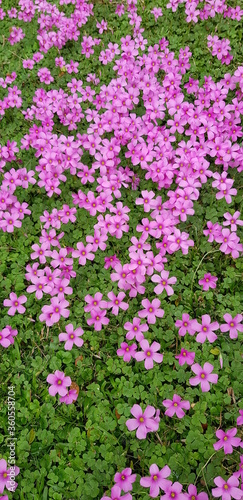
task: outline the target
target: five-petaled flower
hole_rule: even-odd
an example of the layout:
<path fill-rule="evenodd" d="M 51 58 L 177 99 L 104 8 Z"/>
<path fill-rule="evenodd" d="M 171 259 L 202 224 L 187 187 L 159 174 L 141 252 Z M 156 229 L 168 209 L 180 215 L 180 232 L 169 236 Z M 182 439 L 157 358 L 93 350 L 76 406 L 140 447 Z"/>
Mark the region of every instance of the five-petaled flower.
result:
<path fill-rule="evenodd" d="M 191 369 L 196 375 L 196 377 L 190 378 L 189 381 L 190 385 L 195 386 L 201 384 L 201 388 L 202 392 L 208 392 L 210 389 L 210 383 L 214 383 L 216 384 L 218 380 L 218 375 L 216 374 L 212 374 L 212 372 L 214 368 L 210 363 L 206 362 L 203 367 L 203 369 L 198 363 L 191 365 Z"/>
<path fill-rule="evenodd" d="M 22 294 L 19 298 L 14 292 L 11 292 L 9 296 L 11 298 L 9 299 L 5 299 L 3 303 L 4 306 L 10 308 L 8 311 L 8 315 L 13 316 L 15 315 L 16 311 L 21 314 L 23 314 L 24 313 L 26 309 L 22 304 L 23 304 L 27 301 L 27 297 L 23 295 Z"/>
<path fill-rule="evenodd" d="M 159 422 L 160 420 L 159 415 L 160 411 L 149 405 L 146 408 L 144 412 L 143 412 L 141 407 L 137 404 L 134 404 L 131 410 L 132 415 L 136 418 L 127 420 L 126 425 L 129 431 L 133 431 L 133 430 L 137 429 L 136 434 L 137 439 L 145 439 L 148 432 L 156 432 L 159 427 Z M 154 417 L 155 412 L 156 416 Z"/>

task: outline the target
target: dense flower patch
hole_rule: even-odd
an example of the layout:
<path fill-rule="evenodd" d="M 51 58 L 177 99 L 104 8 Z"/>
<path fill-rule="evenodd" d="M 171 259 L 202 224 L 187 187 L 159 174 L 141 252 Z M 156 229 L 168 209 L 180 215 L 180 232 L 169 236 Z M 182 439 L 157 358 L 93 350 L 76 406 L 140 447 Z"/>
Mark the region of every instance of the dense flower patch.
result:
<path fill-rule="evenodd" d="M 152 38 L 145 32 L 144 5 L 131 0 L 119 5 L 108 4 L 116 23 L 124 23 L 124 30 L 115 38 L 112 21 L 95 17 L 100 9 L 83 0 L 61 0 L 53 5 L 46 1 L 22 0 L 10 10 L 1 9 L 1 22 L 15 20 L 6 39 L 7 47 L 23 43 L 30 27 L 35 48 L 25 49 L 19 69 L 1 77 L 2 97 L 0 101 L 1 124 L 21 119 L 21 128 L 4 137 L 0 149 L 0 229 L 3 246 L 17 245 L 14 267 L 18 274 L 18 257 L 21 262 L 21 277 L 7 281 L 9 273 L 5 272 L 0 342 L 6 369 L 12 356 L 18 355 L 11 374 L 20 390 L 22 382 L 27 390 L 15 421 L 23 439 L 17 447 L 16 475 L 21 479 L 14 498 L 22 498 L 22 491 L 30 498 L 68 498 L 113 500 L 139 498 L 207 500 L 210 495 L 226 500 L 242 498 L 242 419 L 240 381 L 242 316 L 235 290 L 243 248 L 240 238 L 240 175 L 243 163 L 242 128 L 243 102 L 243 66 L 237 63 L 237 52 L 231 55 L 235 44 L 221 36 L 204 34 L 205 49 L 213 66 L 215 55 L 220 62 L 219 77 L 210 74 L 197 78 L 192 70 L 193 47 L 178 45 L 176 55 L 166 36 Z M 229 7 L 225 2 L 198 2 L 172 2 L 166 5 L 150 5 L 147 10 L 155 26 L 163 23 L 168 9 L 174 19 L 179 3 L 185 3 L 186 21 L 192 25 L 219 15 L 224 20 L 240 22 L 243 12 L 239 6 Z M 16 482 L 11 486 L 5 448 L 0 464 L 0 493 L 16 490 Z M 32 411 L 41 416 L 29 431 L 22 428 Z M 22 373 L 21 356 L 26 354 L 26 367 L 30 366 L 31 386 Z M 34 342 L 34 329 L 38 339 L 38 355 L 33 359 L 28 344 Z M 21 74 L 27 74 L 33 86 L 27 95 Z M 35 461 L 39 440 L 48 450 Z M 34 473 L 32 465 L 41 470 L 41 483 Z M 228 73 L 224 75 L 223 64 L 229 65 Z M 29 453 L 27 472 L 23 469 Z"/>

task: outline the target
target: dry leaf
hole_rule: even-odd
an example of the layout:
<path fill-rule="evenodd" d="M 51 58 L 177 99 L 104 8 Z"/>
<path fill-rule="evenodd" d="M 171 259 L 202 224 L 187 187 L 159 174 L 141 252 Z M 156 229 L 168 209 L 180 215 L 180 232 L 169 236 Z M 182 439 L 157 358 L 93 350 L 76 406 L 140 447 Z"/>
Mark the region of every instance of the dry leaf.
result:
<path fill-rule="evenodd" d="M 78 361 L 83 361 L 83 356 L 81 355 L 77 357 L 75 361 L 75 366 L 77 366 Z"/>
<path fill-rule="evenodd" d="M 77 394 L 79 394 L 79 386 L 74 382 L 72 382 L 70 388 L 70 390 L 76 390 Z"/>

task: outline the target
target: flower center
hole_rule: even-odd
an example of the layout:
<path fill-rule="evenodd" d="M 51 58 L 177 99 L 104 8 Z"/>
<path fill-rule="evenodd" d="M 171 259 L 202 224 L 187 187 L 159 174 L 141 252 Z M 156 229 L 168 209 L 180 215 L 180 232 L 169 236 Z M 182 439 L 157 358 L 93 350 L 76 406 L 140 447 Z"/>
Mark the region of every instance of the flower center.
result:
<path fill-rule="evenodd" d="M 157 481 L 158 477 L 157 475 L 154 475 L 153 478 L 154 481 Z"/>
<path fill-rule="evenodd" d="M 174 407 L 177 407 L 179 405 L 176 403 L 174 403 Z"/>
<path fill-rule="evenodd" d="M 151 313 L 153 312 L 153 308 L 151 306 L 149 309 L 150 314 Z"/>
<path fill-rule="evenodd" d="M 228 485 L 226 484 L 222 487 L 226 490 L 228 490 Z"/>
<path fill-rule="evenodd" d="M 226 435 L 223 439 L 224 441 L 228 441 L 226 440 L 228 439 Z"/>
<path fill-rule="evenodd" d="M 201 375 L 202 380 L 203 379 L 205 379 L 205 374 L 203 372 Z"/>
<path fill-rule="evenodd" d="M 14 304 L 17 308 L 18 305 L 18 302 L 16 301 L 15 300 Z"/>
<path fill-rule="evenodd" d="M 61 385 L 62 384 L 62 380 L 59 379 L 57 382 L 58 385 Z"/>
<path fill-rule="evenodd" d="M 231 327 L 234 327 L 234 323 L 232 321 L 230 324 Z"/>
<path fill-rule="evenodd" d="M 139 420 L 139 422 L 143 423 L 144 422 L 144 418 L 142 417 L 140 417 Z"/>
<path fill-rule="evenodd" d="M 151 352 L 149 351 L 147 351 L 146 354 L 149 358 L 151 356 Z"/>
<path fill-rule="evenodd" d="M 5 473 L 7 472 L 3 473 L 3 477 L 6 478 L 7 477 L 7 473 Z"/>

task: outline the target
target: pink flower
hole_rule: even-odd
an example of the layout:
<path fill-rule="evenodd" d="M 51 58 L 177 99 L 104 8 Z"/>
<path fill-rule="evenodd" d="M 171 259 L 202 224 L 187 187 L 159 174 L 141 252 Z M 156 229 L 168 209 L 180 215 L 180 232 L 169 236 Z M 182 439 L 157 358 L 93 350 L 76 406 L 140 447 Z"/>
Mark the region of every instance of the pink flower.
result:
<path fill-rule="evenodd" d="M 125 297 L 125 293 L 124 292 L 120 292 L 117 296 L 112 291 L 107 294 L 107 295 L 110 300 L 110 302 L 107 302 L 107 308 L 112 308 L 111 313 L 117 316 L 119 312 L 119 308 L 121 308 L 123 310 L 127 310 L 129 306 L 127 303 L 123 302 L 123 298 Z"/>
<path fill-rule="evenodd" d="M 136 478 L 136 474 L 132 474 L 132 470 L 131 468 L 127 468 L 123 470 L 122 471 L 121 473 L 117 472 L 114 477 L 114 481 L 116 484 L 118 486 L 125 492 L 131 491 L 132 489 L 132 484 L 135 482 Z"/>
<path fill-rule="evenodd" d="M 201 384 L 201 388 L 202 392 L 207 392 L 210 390 L 210 386 L 209 382 L 213 383 L 217 383 L 218 379 L 218 375 L 216 374 L 211 374 L 214 368 L 210 363 L 206 362 L 203 367 L 203 368 L 197 363 L 192 365 L 191 369 L 196 375 L 196 377 L 190 378 L 189 381 L 190 385 L 195 386 Z"/>
<path fill-rule="evenodd" d="M 160 471 L 159 468 L 156 464 L 152 464 L 150 467 L 149 472 L 150 472 L 150 476 L 140 478 L 140 485 L 147 488 L 148 487 L 150 488 L 149 495 L 153 498 L 157 497 L 159 494 L 160 488 L 164 490 L 164 487 L 168 481 L 165 479 L 171 474 L 171 470 L 170 469 L 166 464 Z"/>
<path fill-rule="evenodd" d="M 216 277 L 211 275 L 211 273 L 206 273 L 203 279 L 199 280 L 199 285 L 202 285 L 203 287 L 203 291 L 208 291 L 210 287 L 211 288 L 216 288 L 216 281 L 219 279 Z"/>
<path fill-rule="evenodd" d="M 42 314 L 39 317 L 40 322 L 45 321 L 47 326 L 51 326 L 59 321 L 61 317 L 68 318 L 70 313 L 71 312 L 66 309 L 69 305 L 69 302 L 65 300 L 61 300 L 60 301 L 58 297 L 55 297 L 51 298 L 51 305 L 47 305 L 43 306 L 42 310 Z"/>
<path fill-rule="evenodd" d="M 218 322 L 215 322 L 211 323 L 211 319 L 209 315 L 207 315 L 207 314 L 202 316 L 202 322 L 201 326 L 196 319 L 193 324 L 193 328 L 195 328 L 196 332 L 199 332 L 196 338 L 196 341 L 202 344 L 203 343 L 208 339 L 209 342 L 212 343 L 217 339 L 217 335 L 213 331 L 219 329 L 219 325 Z"/>
<path fill-rule="evenodd" d="M 3 303 L 4 306 L 6 307 L 10 307 L 10 309 L 8 311 L 8 315 L 13 316 L 15 315 L 16 311 L 21 314 L 22 314 L 25 312 L 26 308 L 23 306 L 21 305 L 23 304 L 27 301 L 27 297 L 24 295 L 23 295 L 18 298 L 16 294 L 12 292 L 9 296 L 11 298 L 9 299 L 5 299 Z"/>
<path fill-rule="evenodd" d="M 226 323 L 221 325 L 220 328 L 221 332 L 225 332 L 229 331 L 230 338 L 233 339 L 237 339 L 238 337 L 238 331 L 243 333 L 243 325 L 240 324 L 242 320 L 242 316 L 241 314 L 237 314 L 234 318 L 228 313 L 226 313 L 223 317 L 226 322 Z"/>
<path fill-rule="evenodd" d="M 231 231 L 237 231 L 237 225 L 243 226 L 243 220 L 241 220 L 239 219 L 240 213 L 241 212 L 237 211 L 232 215 L 228 212 L 224 213 L 224 218 L 227 220 L 223 222 L 223 225 L 226 226 L 231 225 Z"/>
<path fill-rule="evenodd" d="M 106 257 L 105 258 L 105 263 L 104 267 L 105 269 L 109 269 L 109 267 L 113 267 L 111 268 L 114 269 L 115 265 L 121 262 L 119 260 L 116 256 L 117 255 L 112 255 L 114 256 Z"/>
<path fill-rule="evenodd" d="M 223 448 L 225 454 L 229 454 L 233 453 L 233 446 L 237 447 L 241 444 L 241 439 L 236 437 L 233 436 L 235 436 L 237 432 L 237 428 L 233 428 L 225 432 L 221 430 L 216 431 L 216 435 L 219 440 L 219 441 L 214 444 L 213 445 L 215 450 L 219 450 L 219 449 Z"/>
<path fill-rule="evenodd" d="M 74 250 L 72 253 L 73 258 L 78 258 L 79 256 L 79 264 L 81 265 L 85 265 L 87 259 L 92 261 L 93 259 L 94 261 L 95 255 L 91 252 L 93 249 L 93 245 L 91 244 L 87 244 L 86 248 L 82 242 L 78 242 L 77 245 L 77 249 L 79 250 Z"/>
<path fill-rule="evenodd" d="M 243 410 L 239 410 L 240 416 L 238 416 L 237 421 L 237 426 L 243 425 Z"/>
<path fill-rule="evenodd" d="M 183 313 L 182 316 L 182 320 L 178 320 L 175 322 L 175 326 L 180 328 L 178 334 L 181 336 L 185 336 L 188 331 L 189 335 L 194 335 L 196 330 L 195 329 L 193 325 L 195 324 L 195 320 L 190 320 L 189 314 L 185 313 Z"/>
<path fill-rule="evenodd" d="M 84 311 L 86 312 L 90 312 L 94 309 L 99 310 L 101 307 L 101 309 L 105 309 L 107 306 L 107 302 L 103 300 L 102 301 L 103 294 L 99 292 L 96 292 L 94 296 L 88 295 L 85 296 L 85 303 L 86 301 L 88 305 L 84 307 Z"/>
<path fill-rule="evenodd" d="M 190 352 L 182 348 L 180 353 L 178 356 L 174 356 L 176 357 L 174 358 L 179 360 L 179 365 L 182 366 L 186 363 L 189 365 L 192 365 L 194 361 L 195 356 L 195 352 Z"/>
<path fill-rule="evenodd" d="M 137 429 L 136 434 L 137 439 L 145 439 L 148 432 L 154 432 L 158 430 L 159 426 L 159 420 L 160 422 L 159 416 L 153 417 L 156 411 L 155 408 L 149 405 L 147 407 L 143 413 L 141 406 L 134 404 L 131 410 L 132 415 L 136 418 L 127 420 L 126 425 L 129 431 L 133 431 L 133 430 Z"/>
<path fill-rule="evenodd" d="M 66 395 L 59 398 L 59 401 L 62 403 L 68 404 L 72 404 L 73 402 L 77 400 L 78 394 L 76 390 L 74 389 L 70 389 Z"/>
<path fill-rule="evenodd" d="M 240 458 L 239 470 L 233 473 L 233 477 L 234 476 L 237 478 L 241 477 L 241 484 L 243 480 L 243 455 L 241 455 Z"/>
<path fill-rule="evenodd" d="M 168 409 L 165 411 L 165 415 L 172 417 L 176 412 L 176 416 L 180 419 L 184 417 L 185 413 L 184 414 L 183 408 L 187 410 L 191 409 L 190 408 L 190 402 L 188 401 L 182 401 L 181 397 L 175 394 L 173 396 L 173 400 L 171 400 L 167 399 L 163 401 L 163 405 Z"/>
<path fill-rule="evenodd" d="M 138 342 L 140 342 L 144 337 L 143 332 L 149 331 L 148 330 L 148 326 L 145 322 L 145 324 L 141 324 L 141 320 L 140 319 L 135 317 L 134 319 L 133 317 L 133 323 L 127 321 L 124 325 L 124 329 L 129 331 L 126 335 L 127 340 L 131 340 L 135 337 Z"/>
<path fill-rule="evenodd" d="M 13 481 L 13 486 L 12 484 L 11 475 L 13 478 L 13 470 L 9 469 L 7 469 L 7 464 L 6 460 L 2 459 L 0 459 L 0 494 L 3 493 L 5 486 L 7 490 L 12 491 L 16 489 L 18 484 L 17 483 Z M 15 467 L 14 474 L 16 476 L 19 474 L 20 470 L 17 466 L 13 466 Z M 8 498 L 7 495 L 6 498 Z"/>
<path fill-rule="evenodd" d="M 12 327 L 8 325 L 1 331 L 0 332 L 0 344 L 5 348 L 9 347 L 10 345 L 14 343 L 14 337 L 17 335 L 18 331 L 11 328 Z"/>
<path fill-rule="evenodd" d="M 153 367 L 153 362 L 161 363 L 163 360 L 163 355 L 156 352 L 161 348 L 159 347 L 161 347 L 159 343 L 155 342 L 153 342 L 150 347 L 148 340 L 144 339 L 140 341 L 140 345 L 143 350 L 143 351 L 136 352 L 134 356 L 137 361 L 141 361 L 145 360 L 145 368 L 148 369 L 152 369 Z"/>
<path fill-rule="evenodd" d="M 106 496 L 106 495 L 101 498 L 101 500 L 132 500 L 132 496 L 130 493 L 126 493 L 126 494 L 121 496 L 121 489 L 118 485 L 114 485 L 111 489 L 111 497 Z"/>
<path fill-rule="evenodd" d="M 122 342 L 120 347 L 117 351 L 117 355 L 121 357 L 123 357 L 124 362 L 128 362 L 132 359 L 130 358 L 135 358 L 135 352 L 137 348 L 137 346 L 134 342 L 130 347 L 126 342 Z"/>
<path fill-rule="evenodd" d="M 176 277 L 172 277 L 168 279 L 169 275 L 169 271 L 167 271 L 163 270 L 160 274 L 160 276 L 156 274 L 152 276 L 151 280 L 156 283 L 158 283 L 158 285 L 154 288 L 154 292 L 157 294 L 161 294 L 165 288 L 166 291 L 168 296 L 170 296 L 174 294 L 174 289 L 169 285 L 177 283 L 177 279 Z"/>
<path fill-rule="evenodd" d="M 222 500 L 231 500 L 231 497 L 237 500 L 240 500 L 242 497 L 242 491 L 236 486 L 239 486 L 239 482 L 237 478 L 233 476 L 231 476 L 226 482 L 222 477 L 218 476 L 214 479 L 214 483 L 216 484 L 217 488 L 213 488 L 212 491 L 212 495 L 215 497 L 222 497 Z"/>
<path fill-rule="evenodd" d="M 49 374 L 47 378 L 46 381 L 52 385 L 49 388 L 49 394 L 54 397 L 57 393 L 61 396 L 65 396 L 68 392 L 68 391 L 67 387 L 71 385 L 71 379 L 69 376 L 65 377 L 65 373 L 58 370 L 56 370 L 54 374 Z"/>
<path fill-rule="evenodd" d="M 162 318 L 164 315 L 164 310 L 159 308 L 161 303 L 159 299 L 155 299 L 151 302 L 147 299 L 143 299 L 142 302 L 143 308 L 145 309 L 138 312 L 138 317 L 143 318 L 147 317 L 147 322 L 150 324 L 155 324 L 156 320 L 156 317 Z"/>
<path fill-rule="evenodd" d="M 208 500 L 208 496 L 207 493 L 203 492 L 197 493 L 197 489 L 195 485 L 190 484 L 188 487 L 188 493 L 186 493 L 184 494 L 185 498 L 185 500 Z"/>
<path fill-rule="evenodd" d="M 171 483 L 173 482 L 167 480 L 165 485 L 163 487 L 165 494 L 160 497 L 160 500 L 171 500 L 172 497 L 173 499 L 174 500 L 184 500 L 184 494 L 180 491 L 182 491 L 182 486 L 179 482 Z"/>
<path fill-rule="evenodd" d="M 91 319 L 90 317 L 87 321 L 87 323 L 89 326 L 94 325 L 94 329 L 97 331 L 99 331 L 102 329 L 102 325 L 108 325 L 109 321 L 109 319 L 105 317 L 107 310 L 103 311 L 99 309 L 96 309 L 91 311 Z"/>
<path fill-rule="evenodd" d="M 77 347 L 81 347 L 83 344 L 83 340 L 79 338 L 84 333 L 81 327 L 80 327 L 75 330 L 73 326 L 70 322 L 65 328 L 67 333 L 60 333 L 59 336 L 59 341 L 65 341 L 65 347 L 64 345 L 65 350 L 71 350 L 74 343 Z"/>

